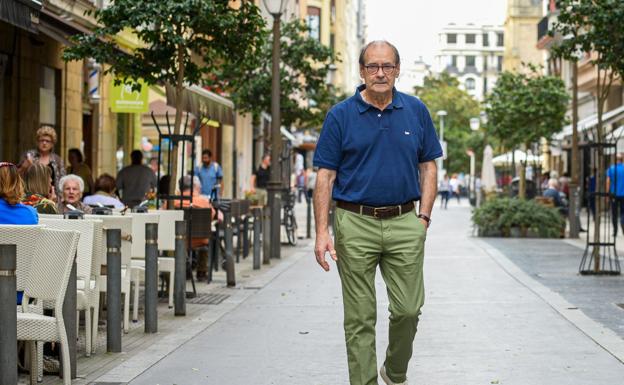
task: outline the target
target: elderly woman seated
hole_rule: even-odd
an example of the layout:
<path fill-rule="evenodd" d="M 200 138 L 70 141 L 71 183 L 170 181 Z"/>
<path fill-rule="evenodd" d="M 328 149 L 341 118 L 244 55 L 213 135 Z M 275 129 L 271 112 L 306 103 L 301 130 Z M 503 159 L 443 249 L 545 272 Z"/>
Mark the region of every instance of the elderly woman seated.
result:
<path fill-rule="evenodd" d="M 95 194 L 84 198 L 83 202 L 88 205 L 94 206 L 99 204 L 119 209 L 123 209 L 125 206 L 114 193 L 116 186 L 115 178 L 110 175 L 105 173 L 98 177 L 95 183 Z"/>
<path fill-rule="evenodd" d="M 24 194 L 24 188 L 22 179 L 18 173 L 18 169 L 16 165 L 8 162 L 0 162 L 0 224 L 21 225 L 29 225 L 38 223 L 38 217 L 37 212 L 33 208 L 20 203 L 20 200 Z"/>
<path fill-rule="evenodd" d="M 84 190 L 84 181 L 78 176 L 74 174 L 70 174 L 61 178 L 59 182 L 59 189 L 62 193 L 57 206 L 59 213 L 63 214 L 74 209 L 79 210 L 87 214 L 92 212 L 91 208 L 81 202 L 82 194 Z"/>

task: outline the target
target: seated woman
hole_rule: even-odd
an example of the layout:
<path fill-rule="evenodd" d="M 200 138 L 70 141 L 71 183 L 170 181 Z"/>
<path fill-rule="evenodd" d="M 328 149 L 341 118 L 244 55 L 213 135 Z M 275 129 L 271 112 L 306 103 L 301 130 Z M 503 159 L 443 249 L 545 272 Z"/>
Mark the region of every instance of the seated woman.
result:
<path fill-rule="evenodd" d="M 48 197 L 55 192 L 52 184 L 51 169 L 47 166 L 40 163 L 35 163 L 30 166 L 24 174 L 25 194 L 22 199 L 23 204 L 33 207 L 38 213 L 45 214 L 58 214 L 56 203 Z"/>
<path fill-rule="evenodd" d="M 20 200 L 24 194 L 24 188 L 22 178 L 19 176 L 17 166 L 8 162 L 0 162 L 0 224 L 23 225 L 30 225 L 38 223 L 38 215 L 34 208 L 28 206 L 20 203 Z"/>
<path fill-rule="evenodd" d="M 98 177 L 95 183 L 95 194 L 88 196 L 83 199 L 84 204 L 94 206 L 100 204 L 107 206 L 112 206 L 118 209 L 123 209 L 125 206 L 114 193 L 116 183 L 115 178 L 110 175 L 105 173 Z"/>
<path fill-rule="evenodd" d="M 62 195 L 57 206 L 59 212 L 62 214 L 72 210 L 70 206 L 87 214 L 91 214 L 92 211 L 90 207 L 81 202 L 82 194 L 84 187 L 84 182 L 78 175 L 70 174 L 61 178 L 59 182 L 59 189 Z"/>

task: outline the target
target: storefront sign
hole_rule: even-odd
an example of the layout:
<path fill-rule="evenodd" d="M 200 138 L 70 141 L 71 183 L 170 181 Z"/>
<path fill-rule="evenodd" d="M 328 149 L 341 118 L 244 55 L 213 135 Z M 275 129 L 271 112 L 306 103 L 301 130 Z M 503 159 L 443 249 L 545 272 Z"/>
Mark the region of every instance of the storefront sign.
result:
<path fill-rule="evenodd" d="M 141 88 L 140 92 L 133 90 L 131 85 L 121 84 L 116 86 L 112 80 L 111 83 L 110 93 L 109 91 L 111 109 L 113 112 L 120 113 L 143 113 L 148 112 L 148 86 L 144 81 L 140 80 Z"/>

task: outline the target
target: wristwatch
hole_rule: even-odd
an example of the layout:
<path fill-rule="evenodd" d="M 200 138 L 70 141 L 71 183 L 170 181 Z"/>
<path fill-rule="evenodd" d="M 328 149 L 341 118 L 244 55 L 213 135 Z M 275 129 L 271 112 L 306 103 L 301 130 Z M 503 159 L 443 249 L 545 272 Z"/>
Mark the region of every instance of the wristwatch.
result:
<path fill-rule="evenodd" d="M 418 214 L 417 217 L 425 220 L 426 221 L 428 226 L 431 224 L 431 218 L 426 215 L 422 214 Z"/>

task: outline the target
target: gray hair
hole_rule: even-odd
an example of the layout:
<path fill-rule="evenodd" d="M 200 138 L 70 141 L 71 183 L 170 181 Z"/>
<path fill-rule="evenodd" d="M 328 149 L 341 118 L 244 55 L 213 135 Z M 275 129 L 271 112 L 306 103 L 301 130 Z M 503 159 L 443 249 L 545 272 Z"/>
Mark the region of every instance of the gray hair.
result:
<path fill-rule="evenodd" d="M 74 174 L 69 174 L 67 175 L 62 177 L 59 181 L 58 186 L 60 191 L 63 191 L 64 186 L 66 182 L 70 181 L 74 181 L 78 183 L 80 191 L 82 194 L 84 191 L 84 183 L 83 179 L 79 176 Z"/>
<path fill-rule="evenodd" d="M 558 180 L 554 178 L 550 178 L 548 181 L 548 186 L 549 188 L 558 189 L 559 185 L 559 181 Z"/>
<path fill-rule="evenodd" d="M 365 54 L 368 48 L 375 45 L 386 45 L 390 47 L 393 51 L 395 56 L 395 65 L 400 65 L 400 57 L 398 49 L 392 44 L 385 40 L 375 40 L 368 43 L 361 49 L 359 57 L 359 62 L 360 66 L 365 66 Z"/>
<path fill-rule="evenodd" d="M 191 177 L 190 175 L 186 175 L 179 179 L 179 187 L 181 191 L 188 190 L 192 189 L 191 188 Z M 193 176 L 192 182 L 194 187 L 199 186 L 200 186 L 201 182 L 198 176 Z"/>

